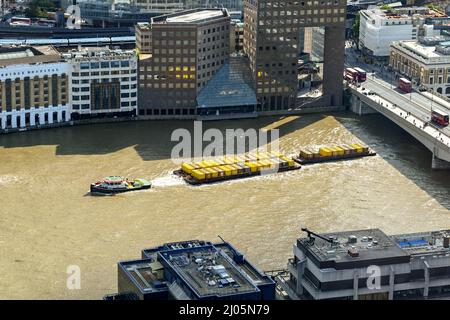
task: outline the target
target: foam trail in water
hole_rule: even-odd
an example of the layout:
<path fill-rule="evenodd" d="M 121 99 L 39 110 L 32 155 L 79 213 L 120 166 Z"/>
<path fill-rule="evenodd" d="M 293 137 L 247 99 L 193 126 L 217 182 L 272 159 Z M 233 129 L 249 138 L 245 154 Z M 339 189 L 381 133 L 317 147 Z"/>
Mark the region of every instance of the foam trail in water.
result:
<path fill-rule="evenodd" d="M 186 184 L 183 179 L 179 177 L 174 175 L 172 172 L 168 172 L 167 175 L 153 179 L 152 182 L 152 187 L 166 187 L 184 185 Z"/>
<path fill-rule="evenodd" d="M 4 176 L 0 176 L 0 185 L 6 185 L 11 183 L 18 182 L 19 180 L 19 178 L 15 176 L 11 175 L 2 175 Z"/>

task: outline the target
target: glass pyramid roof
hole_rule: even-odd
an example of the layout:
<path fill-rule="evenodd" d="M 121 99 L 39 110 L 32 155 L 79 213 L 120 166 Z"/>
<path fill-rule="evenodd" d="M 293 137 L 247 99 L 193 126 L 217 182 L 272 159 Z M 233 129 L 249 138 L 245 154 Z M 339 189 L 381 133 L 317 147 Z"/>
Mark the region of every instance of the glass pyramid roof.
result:
<path fill-rule="evenodd" d="M 234 57 L 232 56 L 210 80 L 206 85 L 199 93 L 197 99 L 198 108 L 230 107 L 248 105 L 256 105 L 257 103 L 256 95 L 252 85 L 253 81 L 251 71 L 249 67 L 248 58 L 240 56 Z"/>

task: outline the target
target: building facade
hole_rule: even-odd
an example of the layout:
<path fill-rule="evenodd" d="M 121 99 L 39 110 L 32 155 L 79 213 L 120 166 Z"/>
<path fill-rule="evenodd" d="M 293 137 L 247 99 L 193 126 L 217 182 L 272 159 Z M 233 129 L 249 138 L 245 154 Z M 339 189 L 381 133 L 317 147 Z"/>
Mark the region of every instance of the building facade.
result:
<path fill-rule="evenodd" d="M 244 0 L 244 52 L 248 55 L 254 79 L 254 85 L 258 101 L 258 111 L 286 110 L 297 106 L 298 66 L 298 59 L 301 48 L 299 48 L 299 28 L 324 26 L 325 30 L 323 96 L 320 102 L 315 101 L 315 105 L 322 105 L 333 106 L 342 105 L 342 86 L 341 82 L 344 58 L 344 44 L 346 9 L 346 1 L 340 0 L 314 1 L 315 0 L 296 1 Z"/>
<path fill-rule="evenodd" d="M 390 44 L 394 41 L 417 39 L 417 27 L 413 26 L 413 22 L 412 17 L 406 14 L 402 14 L 392 13 L 385 10 L 375 9 L 371 9 L 369 10 L 360 10 L 360 17 L 359 42 L 360 47 L 367 55 L 377 57 L 388 57 Z"/>
<path fill-rule="evenodd" d="M 61 60 L 59 53 L 51 47 L 43 46 L 39 47 L 20 47 L 0 48 L 0 129 L 4 130 L 29 128 L 65 122 L 70 120 L 69 85 L 69 67 L 67 63 Z"/>
<path fill-rule="evenodd" d="M 390 44 L 395 41 L 408 40 L 415 40 L 421 37 L 426 37 L 439 35 L 441 31 L 445 29 L 445 25 L 449 19 L 444 13 L 425 7 L 400 7 L 387 10 L 376 9 L 360 10 L 360 17 L 359 42 L 360 47 L 365 55 L 371 57 L 379 59 L 383 59 L 389 57 L 389 52 Z"/>
<path fill-rule="evenodd" d="M 73 119 L 110 116 L 132 116 L 136 114 L 137 106 L 137 58 L 134 50 L 130 50 L 126 51 L 118 49 L 113 50 L 106 47 L 104 48 L 90 48 L 76 49 L 62 55 L 67 60 L 70 67 L 71 89 L 71 111 Z"/>
<path fill-rule="evenodd" d="M 391 47 L 389 64 L 393 69 L 412 80 L 414 84 L 425 87 L 438 93 L 446 96 L 450 98 L 450 42 L 446 41 L 439 38 L 426 38 L 419 41 L 409 40 L 411 41 L 402 41 L 394 42 Z"/>
<path fill-rule="evenodd" d="M 387 300 L 411 298 L 417 299 L 424 298 L 440 297 L 450 293 L 450 230 L 417 233 L 388 236 L 379 229 L 369 229 L 323 234 L 317 234 L 307 230 L 308 236 L 304 238 L 299 238 L 294 246 L 294 257 L 288 261 L 288 275 L 284 277 L 278 277 L 277 282 L 292 299 L 307 299 L 322 300 L 326 299 L 363 300 Z"/>
<path fill-rule="evenodd" d="M 197 99 L 197 94 L 205 87 L 208 82 L 229 59 L 229 48 L 230 18 L 226 9 L 195 9 L 153 18 L 149 24 L 137 24 L 136 29 L 138 49 L 140 54 L 139 61 L 139 116 L 159 116 L 181 117 L 192 116 L 196 115 Z"/>
<path fill-rule="evenodd" d="M 243 45 L 244 23 L 239 20 L 231 20 L 230 27 L 230 43 L 229 47 L 230 49 L 230 53 L 238 53 L 243 51 Z"/>

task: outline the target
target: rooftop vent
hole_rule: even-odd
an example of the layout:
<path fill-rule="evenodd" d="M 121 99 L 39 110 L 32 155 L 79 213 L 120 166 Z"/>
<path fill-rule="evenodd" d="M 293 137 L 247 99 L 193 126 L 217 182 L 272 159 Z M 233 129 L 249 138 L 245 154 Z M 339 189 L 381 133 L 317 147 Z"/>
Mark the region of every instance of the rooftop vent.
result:
<path fill-rule="evenodd" d="M 441 43 L 441 44 L 436 46 L 435 51 L 442 54 L 446 55 L 450 55 L 450 43 L 448 42 L 444 42 L 446 43 Z"/>
<path fill-rule="evenodd" d="M 449 248 L 450 246 L 450 235 L 444 235 L 443 240 L 443 247 L 445 248 Z"/>
<path fill-rule="evenodd" d="M 349 243 L 353 244 L 357 242 L 357 237 L 354 235 L 350 235 L 348 238 L 348 243 Z"/>

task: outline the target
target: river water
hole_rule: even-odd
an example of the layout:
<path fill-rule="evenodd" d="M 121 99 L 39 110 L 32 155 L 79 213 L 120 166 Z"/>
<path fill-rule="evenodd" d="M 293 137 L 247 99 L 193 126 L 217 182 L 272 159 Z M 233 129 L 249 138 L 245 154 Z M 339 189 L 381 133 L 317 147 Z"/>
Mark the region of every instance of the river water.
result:
<path fill-rule="evenodd" d="M 117 261 L 139 258 L 141 249 L 179 240 L 200 239 L 219 241 L 217 234 L 232 243 L 262 270 L 281 269 L 292 255 L 292 245 L 301 234 L 300 227 L 305 226 L 315 231 L 321 232 L 378 227 L 388 233 L 398 233 L 450 228 L 450 173 L 446 171 L 431 171 L 431 153 L 399 128 L 380 115 L 357 117 L 345 112 L 331 115 L 312 115 L 283 118 L 270 117 L 256 119 L 203 123 L 204 128 L 278 128 L 280 132 L 280 149 L 287 154 L 295 154 L 301 146 L 340 143 L 364 142 L 377 151 L 377 156 L 350 161 L 309 166 L 296 171 L 196 187 L 189 186 L 169 173 L 178 167 L 170 160 L 171 147 L 170 134 L 176 128 L 192 128 L 192 123 L 177 121 L 135 122 L 59 128 L 0 136 L 0 298 L 76 299 L 80 298 L 99 299 L 105 294 L 115 292 L 117 284 Z M 148 178 L 153 181 L 154 189 L 110 197 L 94 197 L 87 195 L 90 183 L 108 175 Z M 72 265 L 80 266 L 81 274 L 81 290 L 67 290 L 67 268 Z"/>

